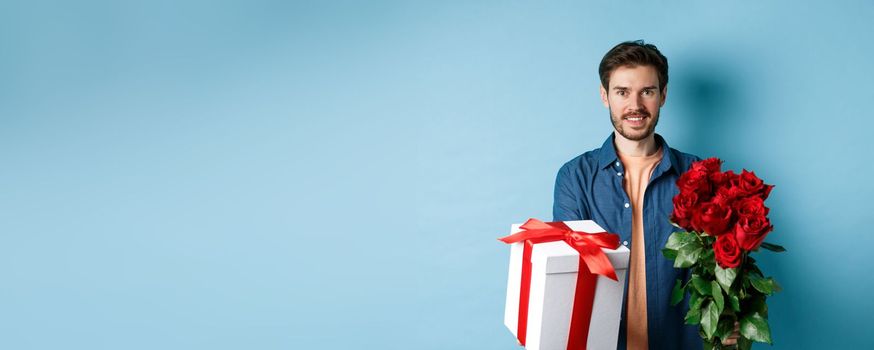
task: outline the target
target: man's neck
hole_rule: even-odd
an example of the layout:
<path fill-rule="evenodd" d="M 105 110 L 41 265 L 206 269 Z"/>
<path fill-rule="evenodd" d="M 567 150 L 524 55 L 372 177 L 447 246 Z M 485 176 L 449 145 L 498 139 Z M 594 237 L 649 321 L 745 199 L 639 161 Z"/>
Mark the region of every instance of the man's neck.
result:
<path fill-rule="evenodd" d="M 643 140 L 637 141 L 629 140 L 614 130 L 615 137 L 614 138 L 614 145 L 619 153 L 625 155 L 634 157 L 649 156 L 658 152 L 659 145 L 657 144 L 653 133 Z"/>

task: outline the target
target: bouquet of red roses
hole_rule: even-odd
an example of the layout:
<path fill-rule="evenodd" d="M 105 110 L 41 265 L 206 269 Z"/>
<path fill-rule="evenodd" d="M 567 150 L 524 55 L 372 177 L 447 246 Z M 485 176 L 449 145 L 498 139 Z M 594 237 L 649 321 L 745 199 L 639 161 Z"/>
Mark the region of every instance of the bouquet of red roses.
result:
<path fill-rule="evenodd" d="M 674 208 L 670 219 L 673 225 L 685 231 L 673 232 L 662 251 L 668 259 L 674 260 L 674 268 L 691 268 L 691 278 L 685 282 L 677 280 L 672 292 L 672 304 L 676 306 L 689 293 L 689 310 L 685 317 L 686 324 L 699 325 L 699 333 L 704 340 L 705 349 L 723 349 L 722 342 L 736 331 L 735 324 L 739 323 L 740 336 L 737 340 L 737 348 L 750 349 L 752 341 L 771 343 L 766 297 L 781 289 L 773 278 L 764 276 L 749 253 L 762 248 L 778 252 L 786 250 L 781 246 L 764 242 L 765 237 L 774 229 L 768 218 L 769 209 L 763 204 L 774 186 L 766 184 L 753 173 L 744 169 L 740 175 L 731 171 L 721 172 L 721 160 L 715 157 L 694 163 L 677 181 L 680 192 L 673 198 Z"/>

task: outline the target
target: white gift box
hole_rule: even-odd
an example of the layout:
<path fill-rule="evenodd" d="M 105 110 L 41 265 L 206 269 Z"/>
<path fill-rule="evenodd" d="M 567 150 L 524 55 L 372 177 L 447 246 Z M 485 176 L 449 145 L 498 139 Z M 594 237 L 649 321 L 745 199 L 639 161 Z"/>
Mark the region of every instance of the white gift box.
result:
<path fill-rule="evenodd" d="M 579 252 L 563 241 L 534 243 L 531 256 L 531 274 L 525 348 L 529 350 L 565 350 L 567 346 L 579 266 Z M 601 275 L 596 275 L 597 279 L 587 342 L 587 349 L 605 349 L 614 350 L 617 345 L 624 289 L 630 250 L 621 244 L 616 250 L 602 248 L 616 272 L 618 282 Z M 504 322 L 514 335 L 517 336 L 524 242 L 511 243 L 511 249 Z M 590 233 L 606 231 L 592 220 L 564 221 L 571 230 Z M 519 232 L 521 224 L 513 224 L 511 230 L 511 234 Z"/>

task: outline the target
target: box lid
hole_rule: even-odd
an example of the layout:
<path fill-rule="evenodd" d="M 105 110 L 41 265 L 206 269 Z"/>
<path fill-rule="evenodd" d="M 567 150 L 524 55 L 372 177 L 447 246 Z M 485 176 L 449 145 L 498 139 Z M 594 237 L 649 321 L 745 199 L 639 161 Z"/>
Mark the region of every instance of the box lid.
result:
<path fill-rule="evenodd" d="M 556 241 L 543 243 L 535 244 L 532 251 L 532 265 L 546 264 L 546 274 L 578 272 L 579 264 L 579 253 L 564 241 Z M 629 249 L 621 245 L 616 249 L 610 249 L 602 248 L 602 250 L 607 256 L 613 266 L 616 270 L 628 269 Z M 602 232 L 606 231 L 593 221 L 589 220 L 579 220 L 577 221 L 563 221 L 566 225 L 575 231 L 594 233 Z M 512 233 L 519 232 L 521 224 L 514 224 L 512 227 Z"/>

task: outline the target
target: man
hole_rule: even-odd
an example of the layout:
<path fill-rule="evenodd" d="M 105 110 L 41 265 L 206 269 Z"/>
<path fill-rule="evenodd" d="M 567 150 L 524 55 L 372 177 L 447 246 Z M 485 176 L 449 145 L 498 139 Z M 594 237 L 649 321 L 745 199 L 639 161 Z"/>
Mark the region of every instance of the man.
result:
<path fill-rule="evenodd" d="M 673 229 L 668 220 L 673 207 L 672 199 L 677 193 L 676 180 L 698 157 L 670 148 L 663 138 L 654 132 L 666 99 L 668 76 L 668 61 L 653 44 L 636 41 L 621 43 L 606 53 L 599 66 L 601 100 L 608 109 L 614 130 L 600 148 L 585 153 L 564 164 L 558 173 L 555 185 L 553 215 L 553 221 L 580 220 L 593 220 L 609 232 L 618 234 L 621 240 L 631 251 L 619 338 L 618 349 L 702 349 L 702 344 L 696 327 L 683 324 L 688 301 L 676 306 L 670 306 L 671 291 L 677 278 L 688 279 L 688 269 L 674 269 L 672 261 L 663 257 L 661 251 Z"/>

